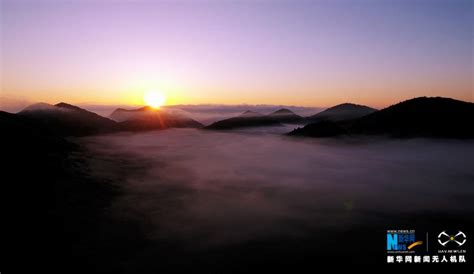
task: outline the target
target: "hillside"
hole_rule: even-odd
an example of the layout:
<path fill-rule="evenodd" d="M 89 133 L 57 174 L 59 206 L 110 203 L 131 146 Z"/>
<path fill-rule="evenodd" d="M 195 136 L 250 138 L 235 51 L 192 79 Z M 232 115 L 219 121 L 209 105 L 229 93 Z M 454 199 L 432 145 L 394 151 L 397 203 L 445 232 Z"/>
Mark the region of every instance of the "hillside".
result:
<path fill-rule="evenodd" d="M 284 123 L 300 123 L 304 120 L 301 116 L 297 115 L 289 109 L 280 109 L 267 115 L 251 111 L 247 111 L 238 116 L 218 121 L 206 127 L 206 129 L 221 130 L 228 130 L 240 128 L 251 127 L 278 126 L 280 126 Z"/>
<path fill-rule="evenodd" d="M 128 110 L 119 108 L 112 112 L 110 118 L 118 122 L 118 125 L 121 130 L 136 131 L 172 128 L 199 128 L 203 126 L 202 124 L 192 119 L 181 114 L 152 108 L 148 106 L 137 109 Z"/>
<path fill-rule="evenodd" d="M 377 111 L 378 110 L 366 106 L 349 103 L 343 103 L 345 104 L 340 104 L 329 108 L 319 113 L 312 116 L 305 118 L 309 122 L 315 122 L 327 120 L 328 121 L 339 122 L 337 121 L 351 120 L 359 118 Z"/>
<path fill-rule="evenodd" d="M 61 103 L 54 105 L 40 103 L 29 106 L 17 114 L 32 121 L 56 134 L 64 136 L 81 136 L 112 132 L 117 130 L 117 126 L 115 122 L 109 119 L 92 112 L 86 110 L 66 103 Z"/>
<path fill-rule="evenodd" d="M 302 128 L 299 128 L 289 133 L 289 135 L 298 136 L 321 137 L 337 136 L 342 134 L 359 135 L 382 135 L 401 138 L 414 137 L 455 138 L 474 138 L 474 104 L 469 102 L 465 102 L 449 98 L 435 97 L 420 97 L 404 101 L 354 120 L 333 122 L 331 124 L 320 121 L 309 124 Z"/>

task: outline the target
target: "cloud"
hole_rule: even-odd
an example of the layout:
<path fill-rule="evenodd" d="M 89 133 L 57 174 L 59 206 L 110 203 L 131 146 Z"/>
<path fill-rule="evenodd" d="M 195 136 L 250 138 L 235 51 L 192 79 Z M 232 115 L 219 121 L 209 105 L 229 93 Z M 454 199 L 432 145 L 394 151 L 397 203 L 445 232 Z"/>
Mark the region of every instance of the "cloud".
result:
<path fill-rule="evenodd" d="M 116 203 L 113 209 L 116 213 L 139 219 L 146 223 L 151 239 L 171 239 L 195 245 L 223 245 L 248 241 L 265 237 L 304 237 L 318 230 L 350 226 L 355 223 L 366 222 L 375 222 L 394 214 L 428 212 L 460 212 L 474 209 L 469 197 L 473 196 L 472 187 L 467 188 L 474 179 L 473 159 L 474 147 L 473 142 L 416 140 L 335 140 L 293 138 L 263 131 L 219 132 L 191 129 L 172 129 L 138 134 L 119 134 L 82 139 L 91 149 L 107 155 L 124 155 L 137 165 L 143 164 L 142 173 L 133 175 L 121 183 L 126 192 Z M 97 164 L 94 169 L 102 169 Z"/>

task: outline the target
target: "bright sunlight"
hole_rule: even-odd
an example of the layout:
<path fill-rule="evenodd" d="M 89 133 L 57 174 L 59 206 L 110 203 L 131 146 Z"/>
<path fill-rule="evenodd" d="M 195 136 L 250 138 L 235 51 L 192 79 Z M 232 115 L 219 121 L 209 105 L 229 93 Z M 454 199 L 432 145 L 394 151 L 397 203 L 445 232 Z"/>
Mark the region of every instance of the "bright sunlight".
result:
<path fill-rule="evenodd" d="M 164 94 L 158 91 L 154 90 L 150 90 L 145 93 L 143 98 L 146 105 L 150 106 L 154 108 L 158 108 L 162 106 L 165 102 L 166 99 Z"/>

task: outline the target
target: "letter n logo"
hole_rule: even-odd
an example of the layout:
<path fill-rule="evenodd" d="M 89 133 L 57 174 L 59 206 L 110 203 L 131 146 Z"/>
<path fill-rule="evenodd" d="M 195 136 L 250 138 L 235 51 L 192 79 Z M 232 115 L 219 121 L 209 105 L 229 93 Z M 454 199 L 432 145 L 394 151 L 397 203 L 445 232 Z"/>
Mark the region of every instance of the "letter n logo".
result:
<path fill-rule="evenodd" d="M 387 233 L 387 250 L 398 250 L 398 234 L 394 233 Z"/>

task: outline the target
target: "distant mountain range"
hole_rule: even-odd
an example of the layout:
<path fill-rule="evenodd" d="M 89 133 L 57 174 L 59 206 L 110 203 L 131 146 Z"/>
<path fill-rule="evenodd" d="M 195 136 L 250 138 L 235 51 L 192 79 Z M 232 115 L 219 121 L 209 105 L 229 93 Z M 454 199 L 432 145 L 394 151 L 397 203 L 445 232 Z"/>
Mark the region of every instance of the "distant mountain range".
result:
<path fill-rule="evenodd" d="M 202 127 L 202 124 L 192 119 L 179 114 L 175 114 L 161 111 L 146 107 L 134 110 L 117 109 L 110 115 L 118 120 L 117 121 L 104 117 L 76 106 L 65 103 L 60 103 L 53 105 L 43 103 L 39 103 L 27 107 L 18 113 L 14 114 L 3 112 L 1 118 L 0 124 L 18 128 L 23 124 L 27 124 L 31 127 L 38 128 L 45 132 L 60 136 L 83 136 L 124 131 L 135 131 L 159 129 L 163 129 L 177 127 Z"/>
<path fill-rule="evenodd" d="M 163 111 L 146 106 L 138 109 L 129 110 L 118 108 L 110 116 L 111 119 L 118 122 L 122 130 L 130 130 L 134 131 L 141 130 L 162 129 L 169 128 L 199 128 L 204 126 L 202 124 L 192 119 L 181 114 Z"/>
<path fill-rule="evenodd" d="M 250 111 L 245 112 L 239 116 L 218 121 L 206 127 L 206 129 L 216 129 L 227 130 L 246 127 L 252 127 L 273 126 L 280 125 L 284 123 L 288 124 L 307 124 L 320 121 L 341 121 L 359 118 L 376 111 L 377 110 L 366 106 L 345 103 L 327 109 L 317 114 L 307 117 L 303 117 L 296 114 L 290 110 L 285 108 L 280 109 L 267 115 L 262 114 Z"/>
<path fill-rule="evenodd" d="M 327 137 L 345 135 L 383 135 L 402 138 L 411 137 L 461 138 L 474 138 L 474 104 L 469 102 L 465 102 L 448 98 L 436 97 L 420 97 L 401 102 L 381 110 L 373 112 L 369 114 L 356 119 L 341 120 L 327 119 L 308 124 L 304 127 L 293 130 L 288 134 L 294 136 Z"/>
<path fill-rule="evenodd" d="M 474 138 L 474 104 L 448 98 L 434 97 L 421 97 L 404 101 L 378 111 L 369 107 L 345 103 L 332 107 L 315 115 L 304 118 L 285 108 L 280 109 L 267 115 L 252 111 L 247 111 L 238 116 L 216 122 L 203 128 L 217 130 L 228 130 L 246 127 L 279 126 L 285 123 L 306 124 L 305 126 L 294 130 L 288 134 L 294 136 L 327 137 L 346 135 L 382 135 L 394 137 L 429 137 L 452 138 Z M 0 125 L 2 129 L 2 134 L 11 134 L 16 133 L 21 135 L 40 136 L 53 140 L 57 136 L 83 136 L 124 131 L 139 131 L 172 128 L 202 128 L 202 124 L 178 112 L 158 110 L 148 107 L 129 110 L 120 108 L 116 110 L 110 115 L 110 119 L 76 106 L 65 103 L 61 103 L 54 105 L 39 103 L 30 106 L 16 114 L 0 112 Z"/>
<path fill-rule="evenodd" d="M 281 109 L 266 115 L 251 111 L 247 111 L 236 117 L 230 118 L 215 122 L 205 128 L 205 129 L 220 130 L 229 130 L 238 128 L 249 127 L 274 126 L 280 126 L 284 123 L 298 123 L 304 121 L 303 117 L 302 117 L 287 109 Z"/>

